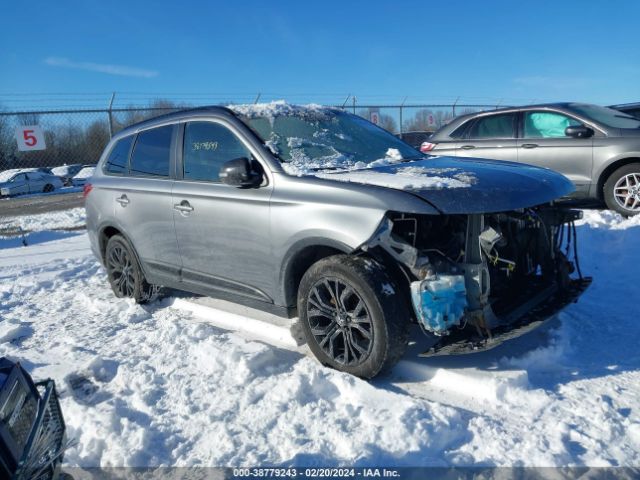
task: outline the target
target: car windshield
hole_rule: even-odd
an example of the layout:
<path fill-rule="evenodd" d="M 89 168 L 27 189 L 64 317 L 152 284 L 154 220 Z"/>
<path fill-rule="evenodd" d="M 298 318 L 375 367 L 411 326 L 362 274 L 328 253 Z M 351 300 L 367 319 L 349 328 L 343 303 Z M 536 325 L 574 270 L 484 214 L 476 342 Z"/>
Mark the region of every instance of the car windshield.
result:
<path fill-rule="evenodd" d="M 74 178 L 82 179 L 84 178 L 88 178 L 92 176 L 95 170 L 95 167 L 83 167 Z"/>
<path fill-rule="evenodd" d="M 286 172 L 300 174 L 309 170 L 366 168 L 376 161 L 386 159 L 397 161 L 422 157 L 420 153 L 390 133 L 355 115 L 336 109 L 314 106 L 293 106 L 278 102 L 268 104 L 231 107 L 254 131 L 284 164 Z"/>
<path fill-rule="evenodd" d="M 640 120 L 617 110 L 596 105 L 584 104 L 570 104 L 571 109 L 578 113 L 590 118 L 609 127 L 616 128 L 635 129 L 640 128 Z"/>
<path fill-rule="evenodd" d="M 63 165 L 65 166 L 61 166 L 53 168 L 52 171 L 53 174 L 59 176 L 67 175 L 68 174 L 71 167 L 67 165 Z"/>
<path fill-rule="evenodd" d="M 8 170 L 0 172 L 0 182 L 6 182 L 10 180 L 17 172 L 18 174 L 18 170 L 12 169 L 14 170 Z"/>

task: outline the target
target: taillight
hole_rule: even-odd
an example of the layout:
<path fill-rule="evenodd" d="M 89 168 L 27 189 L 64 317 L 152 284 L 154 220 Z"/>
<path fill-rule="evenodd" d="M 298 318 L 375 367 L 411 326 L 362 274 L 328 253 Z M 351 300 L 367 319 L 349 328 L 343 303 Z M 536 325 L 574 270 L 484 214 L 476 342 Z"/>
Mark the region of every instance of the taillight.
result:
<path fill-rule="evenodd" d="M 428 152 L 434 149 L 437 144 L 428 142 L 427 143 L 426 141 L 422 143 L 420 147 L 420 151 L 424 153 Z"/>
<path fill-rule="evenodd" d="M 86 198 L 88 195 L 92 190 L 93 189 L 92 184 L 86 182 L 83 188 L 83 198 Z"/>

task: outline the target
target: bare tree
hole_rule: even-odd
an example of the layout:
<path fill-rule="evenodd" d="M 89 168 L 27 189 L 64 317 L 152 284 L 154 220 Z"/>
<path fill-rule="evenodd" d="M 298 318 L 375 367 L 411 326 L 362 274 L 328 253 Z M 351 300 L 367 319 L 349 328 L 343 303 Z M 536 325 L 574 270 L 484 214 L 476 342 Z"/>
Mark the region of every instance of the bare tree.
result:
<path fill-rule="evenodd" d="M 397 133 L 398 130 L 396 121 L 393 117 L 387 114 L 379 113 L 379 109 L 366 108 L 368 109 L 361 109 L 358 113 L 358 115 L 369 120 L 371 119 L 371 114 L 374 112 L 378 112 L 379 121 L 378 126 L 392 133 Z"/>

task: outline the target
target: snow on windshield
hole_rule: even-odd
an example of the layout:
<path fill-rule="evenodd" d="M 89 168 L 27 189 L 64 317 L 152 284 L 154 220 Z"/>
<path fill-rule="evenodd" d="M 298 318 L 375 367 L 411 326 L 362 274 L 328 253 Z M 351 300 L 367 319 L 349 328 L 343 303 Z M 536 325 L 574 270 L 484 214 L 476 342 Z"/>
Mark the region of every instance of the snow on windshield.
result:
<path fill-rule="evenodd" d="M 11 169 L 0 172 L 0 182 L 5 182 L 11 179 L 15 174 L 25 172 L 31 172 L 37 170 L 34 168 L 25 168 L 23 169 Z"/>
<path fill-rule="evenodd" d="M 7 181 L 20 170 L 16 169 L 10 169 L 12 170 L 7 170 L 0 172 L 0 182 L 5 182 Z"/>
<path fill-rule="evenodd" d="M 338 109 L 317 105 L 297 106 L 278 101 L 264 104 L 230 106 L 263 140 L 265 144 L 282 162 L 282 166 L 288 174 L 298 176 L 310 175 L 333 180 L 363 183 L 400 189 L 421 188 L 466 188 L 477 182 L 475 177 L 458 169 L 438 169 L 422 167 L 400 167 L 406 160 L 418 160 L 424 158 L 422 154 L 393 135 L 361 118 Z M 394 166 L 382 172 L 372 168 Z"/>
<path fill-rule="evenodd" d="M 92 176 L 95 170 L 95 167 L 86 167 L 81 170 L 73 177 L 79 179 L 88 178 Z"/>
<path fill-rule="evenodd" d="M 57 176 L 64 176 L 68 174 L 70 166 L 66 165 L 55 167 L 52 170 L 52 174 L 56 175 Z"/>
<path fill-rule="evenodd" d="M 404 159 L 421 157 L 420 153 L 393 135 L 358 116 L 347 113 L 339 109 L 312 104 L 303 106 L 290 105 L 282 101 L 264 104 L 246 105 L 233 105 L 229 107 L 245 121 L 263 140 L 266 146 L 283 162 L 283 166 L 288 173 L 295 175 L 308 175 L 322 169 L 361 169 L 381 159 L 400 161 Z"/>

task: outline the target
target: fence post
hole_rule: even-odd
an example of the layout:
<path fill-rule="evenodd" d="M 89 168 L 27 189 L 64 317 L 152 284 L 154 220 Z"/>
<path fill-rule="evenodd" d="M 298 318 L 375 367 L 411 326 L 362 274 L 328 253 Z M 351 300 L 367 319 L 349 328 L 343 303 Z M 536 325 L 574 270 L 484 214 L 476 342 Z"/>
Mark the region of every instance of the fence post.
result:
<path fill-rule="evenodd" d="M 399 122 L 400 124 L 399 129 L 400 137 L 402 137 L 403 131 L 403 107 L 407 99 L 406 95 L 399 107 Z"/>
<path fill-rule="evenodd" d="M 354 116 L 356 113 L 356 97 L 354 96 L 352 98 L 353 112 Z"/>
<path fill-rule="evenodd" d="M 112 111 L 112 107 L 115 97 L 115 92 L 113 92 L 110 101 L 108 109 L 109 125 L 109 133 L 110 139 L 112 138 L 113 134 L 113 122 Z"/>

